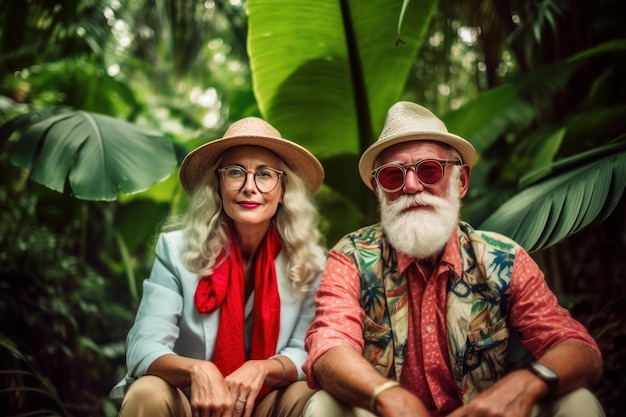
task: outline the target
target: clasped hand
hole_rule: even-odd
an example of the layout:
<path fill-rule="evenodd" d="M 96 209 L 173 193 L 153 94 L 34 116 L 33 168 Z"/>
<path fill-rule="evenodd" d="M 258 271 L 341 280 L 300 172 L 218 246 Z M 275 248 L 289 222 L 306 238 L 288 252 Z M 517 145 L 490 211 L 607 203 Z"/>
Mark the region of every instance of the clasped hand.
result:
<path fill-rule="evenodd" d="M 215 365 L 209 362 L 194 365 L 191 380 L 191 405 L 192 417 L 251 417 L 256 399 L 263 385 L 267 371 L 262 361 L 248 361 L 230 375 L 223 377 Z"/>

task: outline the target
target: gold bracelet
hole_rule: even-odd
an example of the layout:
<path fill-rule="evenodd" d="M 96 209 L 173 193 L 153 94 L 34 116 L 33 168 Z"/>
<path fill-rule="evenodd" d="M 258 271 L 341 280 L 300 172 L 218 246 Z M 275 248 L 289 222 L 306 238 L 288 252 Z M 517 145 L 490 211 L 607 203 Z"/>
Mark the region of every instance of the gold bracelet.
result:
<path fill-rule="evenodd" d="M 279 382 L 275 384 L 272 388 L 277 388 L 279 387 L 281 383 L 283 383 L 286 377 L 287 371 L 285 364 L 276 356 L 273 356 L 268 359 L 271 359 L 275 360 L 281 365 L 282 369 L 282 376 Z"/>
<path fill-rule="evenodd" d="M 377 398 L 382 392 L 386 390 L 400 385 L 400 383 L 394 380 L 389 380 L 375 387 L 371 395 L 370 400 L 370 410 L 375 413 L 375 407 Z"/>

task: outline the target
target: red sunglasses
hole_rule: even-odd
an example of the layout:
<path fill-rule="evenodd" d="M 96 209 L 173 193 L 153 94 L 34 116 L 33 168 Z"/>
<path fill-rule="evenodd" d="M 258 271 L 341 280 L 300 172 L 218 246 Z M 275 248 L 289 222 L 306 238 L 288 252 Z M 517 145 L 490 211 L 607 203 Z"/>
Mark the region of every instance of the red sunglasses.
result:
<path fill-rule="evenodd" d="M 419 181 L 423 186 L 432 187 L 440 183 L 444 176 L 445 165 L 449 163 L 457 165 L 462 165 L 461 161 L 457 159 L 448 160 L 430 159 L 426 159 L 415 162 L 417 163 L 403 164 L 391 163 L 380 166 L 371 172 L 377 183 L 385 192 L 395 192 L 403 188 L 405 184 L 408 168 L 412 167 Z"/>

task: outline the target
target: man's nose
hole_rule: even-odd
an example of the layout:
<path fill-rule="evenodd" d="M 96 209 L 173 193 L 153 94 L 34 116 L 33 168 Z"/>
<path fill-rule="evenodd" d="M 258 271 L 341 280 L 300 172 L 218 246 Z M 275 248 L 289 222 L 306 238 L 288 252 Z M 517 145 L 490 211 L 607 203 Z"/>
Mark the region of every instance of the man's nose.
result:
<path fill-rule="evenodd" d="M 413 168 L 409 168 L 406 173 L 405 182 L 404 186 L 402 190 L 405 194 L 415 194 L 424 190 L 424 186 L 419 180 L 415 171 Z"/>

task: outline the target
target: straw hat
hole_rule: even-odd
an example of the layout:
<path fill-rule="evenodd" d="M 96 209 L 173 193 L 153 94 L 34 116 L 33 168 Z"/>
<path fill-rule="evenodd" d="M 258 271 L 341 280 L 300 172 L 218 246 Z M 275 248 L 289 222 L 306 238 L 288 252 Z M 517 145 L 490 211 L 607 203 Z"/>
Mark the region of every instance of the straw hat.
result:
<path fill-rule="evenodd" d="M 361 178 L 366 185 L 371 189 L 371 173 L 376 158 L 382 151 L 394 145 L 410 141 L 435 141 L 444 143 L 459 151 L 464 163 L 472 167 L 475 161 L 476 155 L 474 147 L 466 140 L 456 135 L 449 133 L 444 123 L 429 110 L 417 104 L 405 101 L 401 101 L 393 105 L 388 111 L 383 129 L 377 141 L 370 146 L 362 155 L 359 162 L 359 170 Z"/>
<path fill-rule="evenodd" d="M 208 167 L 225 151 L 235 146 L 248 145 L 263 147 L 271 151 L 277 155 L 286 163 L 289 168 L 297 173 L 309 187 L 313 193 L 317 190 L 323 181 L 324 175 L 323 167 L 313 154 L 301 146 L 281 137 L 279 131 L 263 120 L 256 117 L 248 117 L 232 123 L 223 137 L 200 146 L 189 153 L 182 162 L 180 173 L 180 180 L 185 191 L 190 192 L 199 184 Z"/>

